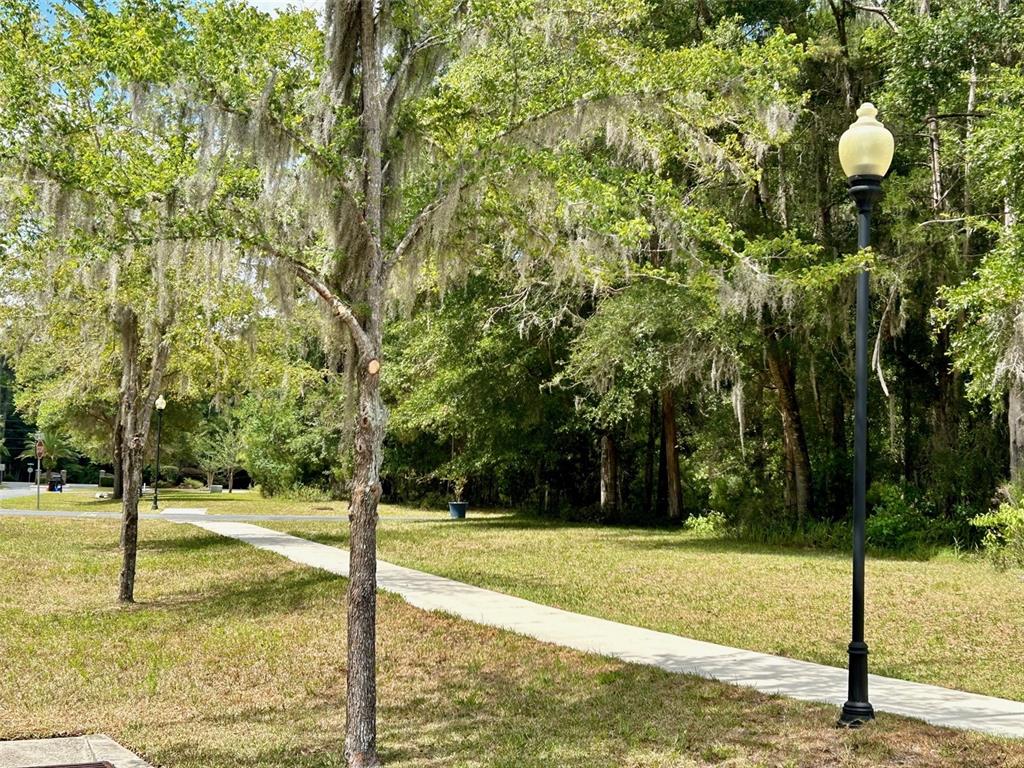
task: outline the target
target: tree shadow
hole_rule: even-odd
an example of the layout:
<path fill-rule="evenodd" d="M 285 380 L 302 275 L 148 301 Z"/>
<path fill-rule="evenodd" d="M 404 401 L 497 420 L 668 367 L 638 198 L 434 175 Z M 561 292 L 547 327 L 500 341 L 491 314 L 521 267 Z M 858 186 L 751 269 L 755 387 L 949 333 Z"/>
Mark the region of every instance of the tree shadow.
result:
<path fill-rule="evenodd" d="M 188 620 L 200 620 L 221 619 L 241 615 L 253 617 L 296 612 L 308 605 L 328 582 L 348 583 L 343 578 L 319 569 L 297 568 L 289 572 L 272 574 L 258 578 L 247 576 L 225 580 L 215 584 L 203 583 L 201 590 L 185 590 L 163 597 L 138 603 L 138 608 L 161 611 L 174 610 L 183 605 L 190 605 Z"/>
<path fill-rule="evenodd" d="M 611 768 L 626 765 L 703 765 L 870 766 L 881 768 L 912 765 L 975 768 L 1012 764 L 1024 754 L 1024 748 L 1012 742 L 985 741 L 969 733 L 938 729 L 888 714 L 862 732 L 835 729 L 836 706 L 802 703 L 708 680 L 617 662 L 581 662 L 572 653 L 497 632 L 466 649 L 466 657 L 424 653 L 421 663 L 431 674 L 418 676 L 418 689 L 381 697 L 380 708 L 381 756 L 385 765 L 414 765 L 421 768 L 578 766 L 582 768 Z M 340 768 L 343 764 L 343 696 L 306 705 L 299 711 L 254 705 L 240 711 L 224 712 L 211 707 L 196 720 L 159 723 L 160 731 L 185 731 L 153 757 L 183 766 L 233 766 L 237 768 Z M 229 734 L 244 732 L 286 733 L 288 738 L 265 738 L 233 749 L 201 743 L 186 732 L 193 727 Z M 460 623 L 446 619 L 445 637 L 459 637 Z M 486 645 L 494 644 L 498 658 L 486 659 Z M 389 670 L 380 673 L 385 688 Z"/>

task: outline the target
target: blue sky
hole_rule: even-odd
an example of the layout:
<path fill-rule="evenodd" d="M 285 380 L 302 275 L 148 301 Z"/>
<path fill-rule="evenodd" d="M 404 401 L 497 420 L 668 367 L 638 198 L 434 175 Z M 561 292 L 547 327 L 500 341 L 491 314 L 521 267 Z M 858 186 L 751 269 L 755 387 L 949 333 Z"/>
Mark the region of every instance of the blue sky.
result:
<path fill-rule="evenodd" d="M 302 9 L 312 9 L 318 11 L 322 11 L 324 7 L 324 0 L 246 0 L 252 5 L 260 10 L 267 12 L 272 12 L 289 6 L 293 6 Z M 40 6 L 44 14 L 48 18 L 52 16 L 52 4 L 55 0 L 39 0 Z M 106 4 L 112 4 L 111 0 L 100 0 Z"/>

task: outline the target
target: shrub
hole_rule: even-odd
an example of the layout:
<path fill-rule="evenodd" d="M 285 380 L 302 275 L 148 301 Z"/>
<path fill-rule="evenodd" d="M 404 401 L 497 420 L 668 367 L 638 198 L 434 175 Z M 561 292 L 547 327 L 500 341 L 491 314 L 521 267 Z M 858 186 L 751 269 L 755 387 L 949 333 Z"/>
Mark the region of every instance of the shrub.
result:
<path fill-rule="evenodd" d="M 913 551 L 933 542 L 938 539 L 937 523 L 927 516 L 923 503 L 904 485 L 887 483 L 873 483 L 869 492 L 867 501 L 872 509 L 865 522 L 866 541 L 874 548 L 898 552 Z"/>
<path fill-rule="evenodd" d="M 728 526 L 725 516 L 721 512 L 713 511 L 703 515 L 692 516 L 685 521 L 684 526 L 685 530 L 699 536 L 712 537 L 724 534 L 727 530 Z"/>
<path fill-rule="evenodd" d="M 204 482 L 194 478 L 185 478 L 180 482 L 180 487 L 191 490 L 196 490 L 204 488 Z"/>
<path fill-rule="evenodd" d="M 332 500 L 329 491 L 317 486 L 297 484 L 290 488 L 276 494 L 277 497 L 297 501 L 324 502 Z"/>
<path fill-rule="evenodd" d="M 976 516 L 971 520 L 971 524 L 984 530 L 982 545 L 985 553 L 998 568 L 1004 569 L 1013 567 L 1024 568 L 1024 506 L 1009 502 L 1001 504 L 997 510 Z"/>

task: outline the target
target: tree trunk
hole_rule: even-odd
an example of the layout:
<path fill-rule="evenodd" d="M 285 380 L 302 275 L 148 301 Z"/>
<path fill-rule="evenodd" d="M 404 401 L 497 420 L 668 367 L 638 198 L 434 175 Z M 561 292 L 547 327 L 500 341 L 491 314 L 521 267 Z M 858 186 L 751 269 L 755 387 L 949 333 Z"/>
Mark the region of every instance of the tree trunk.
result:
<path fill-rule="evenodd" d="M 348 652 L 346 756 L 351 767 L 369 768 L 380 764 L 376 752 L 376 679 L 375 675 L 376 585 L 376 541 L 377 507 L 381 492 L 379 473 L 382 455 L 381 451 L 386 423 L 386 412 L 380 396 L 378 375 L 367 373 L 364 368 L 360 371 L 358 420 L 355 433 L 354 479 L 350 513 L 350 564 L 348 598 Z"/>
<path fill-rule="evenodd" d="M 654 493 L 654 467 L 656 442 L 660 419 L 658 408 L 658 394 L 651 393 L 650 416 L 648 423 L 648 431 L 645 452 L 643 501 L 645 513 L 649 514 L 653 513 Z"/>
<path fill-rule="evenodd" d="M 772 338 L 767 345 L 767 358 L 769 375 L 776 390 L 782 425 L 784 456 L 787 466 L 787 480 L 790 484 L 787 490 L 787 505 L 795 516 L 797 525 L 802 525 L 812 511 L 811 469 L 808 449 L 796 392 L 794 368 L 788 356 L 779 346 L 778 342 Z"/>
<path fill-rule="evenodd" d="M 9 391 L 9 386 L 6 373 L 6 361 L 0 356 L 0 448 L 6 448 L 6 423 L 8 407 Z M 0 450 L 0 461 L 5 461 L 5 455 Z"/>
<path fill-rule="evenodd" d="M 828 513 L 834 519 L 841 519 L 846 513 L 849 491 L 852 481 L 848 470 L 850 466 L 847 441 L 846 414 L 846 403 L 842 392 L 837 387 L 832 396 L 832 413 L 830 433 L 832 448 L 831 473 L 829 480 L 829 504 Z"/>
<path fill-rule="evenodd" d="M 939 211 L 944 207 L 943 186 L 941 171 L 940 138 L 938 119 L 933 113 L 926 118 L 929 148 L 929 166 L 931 174 L 931 206 L 934 211 Z"/>
<path fill-rule="evenodd" d="M 228 492 L 231 493 L 233 492 L 233 485 L 235 473 L 235 468 L 231 467 L 228 471 Z"/>
<path fill-rule="evenodd" d="M 677 431 L 674 395 L 672 387 L 665 387 L 661 393 L 662 427 L 662 460 L 666 490 L 666 514 L 669 520 L 680 520 L 682 516 L 682 493 L 677 440 Z"/>
<path fill-rule="evenodd" d="M 603 519 L 612 522 L 618 521 L 619 513 L 618 474 L 618 461 L 617 448 L 614 438 L 608 433 L 601 436 L 601 469 L 600 492 L 600 507 Z"/>
<path fill-rule="evenodd" d="M 383 232 L 383 118 L 381 54 L 377 33 L 376 3 L 364 2 L 359 5 L 362 109 L 361 120 L 365 223 L 371 237 L 359 254 L 356 279 L 363 288 L 350 291 L 365 309 L 361 355 L 358 366 L 359 407 L 355 432 L 353 493 L 350 508 L 350 559 L 348 605 L 348 664 L 345 756 L 351 768 L 375 768 L 380 765 L 376 740 L 376 541 L 377 507 L 382 491 L 379 476 L 387 414 L 379 392 L 379 372 L 383 315 L 383 296 L 387 273 L 380 242 Z"/>
<path fill-rule="evenodd" d="M 1009 387 L 1008 413 L 1010 478 L 1012 483 L 1022 481 L 1022 467 L 1024 467 L 1024 382 L 1014 376 Z"/>
<path fill-rule="evenodd" d="M 149 371 L 149 382 L 144 397 L 142 391 L 142 367 L 140 359 L 139 319 L 131 309 L 122 309 L 120 318 L 121 334 L 122 380 L 120 394 L 120 421 L 122 428 L 122 478 L 123 486 L 121 544 L 123 559 L 119 582 L 119 600 L 123 603 L 134 603 L 134 589 L 136 570 L 138 531 L 138 506 L 141 493 L 144 455 L 154 403 L 158 395 L 169 353 L 169 345 L 163 338 L 162 328 L 156 339 Z"/>
<path fill-rule="evenodd" d="M 118 414 L 115 419 L 113 457 L 114 461 L 113 470 L 113 476 L 112 499 L 117 500 L 123 499 L 124 482 L 123 481 L 123 437 L 124 433 L 122 423 L 121 408 L 119 403 Z"/>
<path fill-rule="evenodd" d="M 854 104 L 853 87 L 853 79 L 851 73 L 848 36 L 846 24 L 847 18 L 847 5 L 844 1 L 837 4 L 834 0 L 830 0 L 829 4 L 836 24 L 837 38 L 840 45 L 841 54 L 841 70 L 844 98 L 847 110 L 852 109 Z"/>
<path fill-rule="evenodd" d="M 137 432 L 138 404 L 140 383 L 138 319 L 134 312 L 123 310 L 120 321 L 122 376 L 120 392 L 119 422 L 121 429 L 122 524 L 120 542 L 123 560 L 119 583 L 119 600 L 123 603 L 134 602 L 134 585 L 136 569 L 138 524 L 138 502 L 141 489 L 141 476 L 142 470 L 141 449 L 134 447 L 134 438 Z"/>

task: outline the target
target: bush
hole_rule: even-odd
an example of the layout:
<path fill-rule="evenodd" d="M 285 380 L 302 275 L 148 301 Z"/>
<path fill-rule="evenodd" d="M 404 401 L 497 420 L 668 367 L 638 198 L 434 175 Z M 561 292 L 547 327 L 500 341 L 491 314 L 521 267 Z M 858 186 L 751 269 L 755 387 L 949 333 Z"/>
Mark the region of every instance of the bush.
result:
<path fill-rule="evenodd" d="M 799 547 L 819 549 L 837 549 L 848 550 L 851 542 L 849 522 L 842 522 L 823 520 L 807 520 L 800 526 L 772 525 L 761 522 L 754 524 L 747 524 L 733 530 L 737 538 L 759 544 L 778 547 Z"/>
<path fill-rule="evenodd" d="M 205 485 L 202 481 L 194 478 L 185 478 L 180 482 L 180 487 L 185 489 L 194 490 L 202 489 Z"/>
<path fill-rule="evenodd" d="M 718 536 L 726 533 L 728 526 L 725 516 L 721 512 L 713 511 L 703 515 L 692 516 L 685 521 L 684 526 L 685 530 L 699 536 L 710 537 Z"/>
<path fill-rule="evenodd" d="M 276 497 L 290 500 L 314 502 L 324 502 L 332 500 L 330 492 L 320 487 L 300 484 L 297 484 L 288 489 L 274 494 Z"/>
<path fill-rule="evenodd" d="M 999 569 L 1016 568 L 1024 568 L 1024 506 L 1010 502 L 1001 504 L 997 510 L 974 517 L 971 524 L 984 530 L 982 545 L 985 553 Z"/>
<path fill-rule="evenodd" d="M 868 501 L 871 511 L 865 522 L 865 531 L 868 544 L 875 548 L 897 552 L 913 551 L 935 542 L 940 536 L 941 531 L 937 530 L 938 523 L 927 516 L 922 502 L 906 486 L 890 483 L 873 483 L 869 492 Z"/>

